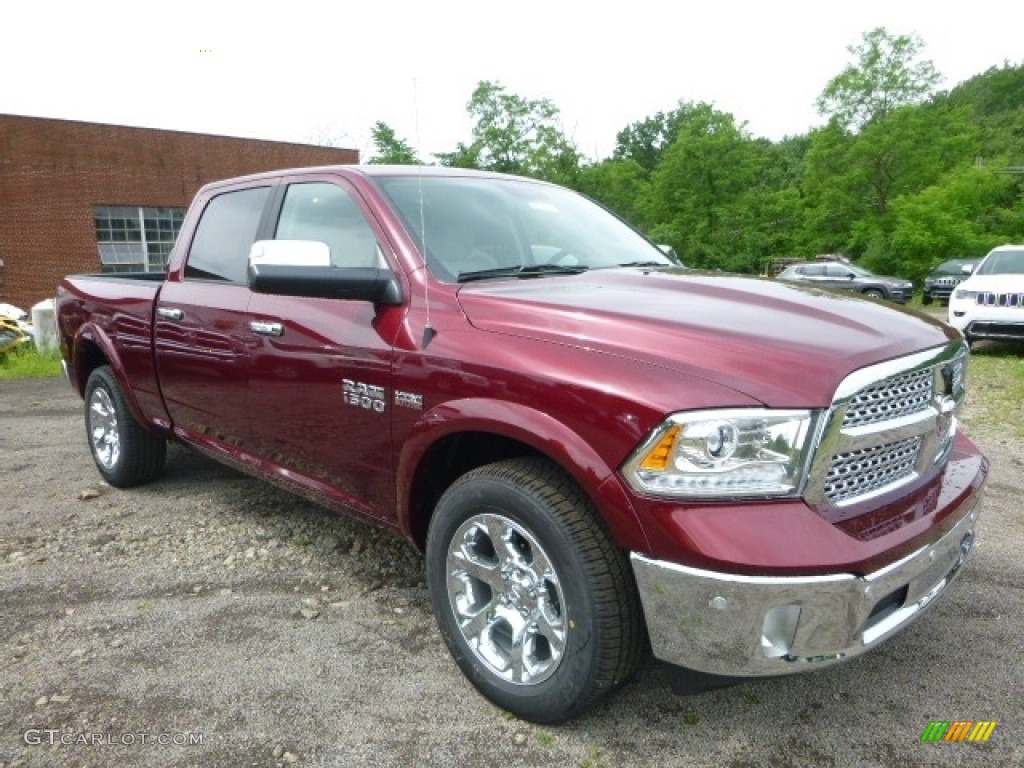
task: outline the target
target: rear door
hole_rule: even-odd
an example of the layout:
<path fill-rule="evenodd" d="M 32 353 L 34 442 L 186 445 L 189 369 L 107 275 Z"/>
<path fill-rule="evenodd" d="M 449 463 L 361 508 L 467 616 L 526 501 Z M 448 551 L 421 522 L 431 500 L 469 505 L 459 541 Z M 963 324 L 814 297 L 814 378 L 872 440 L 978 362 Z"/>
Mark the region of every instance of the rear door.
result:
<path fill-rule="evenodd" d="M 853 271 L 841 265 L 830 264 L 826 266 L 826 279 L 825 284 L 829 287 L 848 290 L 856 290 L 858 287 Z"/>
<path fill-rule="evenodd" d="M 403 307 L 378 307 L 366 301 L 287 297 L 254 293 L 249 305 L 249 322 L 261 330 L 251 351 L 249 398 L 252 436 L 257 454 L 283 469 L 329 486 L 323 489 L 344 504 L 365 514 L 390 517 L 395 508 L 391 437 L 392 381 L 392 345 Z M 285 187 L 272 226 L 275 239 L 320 241 L 328 244 L 333 265 L 365 267 L 394 264 L 384 235 L 356 190 L 342 179 L 325 174 L 297 178 Z"/>
<path fill-rule="evenodd" d="M 190 243 L 183 272 L 174 276 L 163 287 L 157 304 L 154 339 L 161 390 L 176 432 L 188 439 L 235 452 L 248 450 L 250 436 L 247 409 L 248 362 L 254 336 L 247 323 L 247 311 L 251 293 L 246 282 L 248 252 L 257 238 L 273 188 L 271 181 L 266 186 L 220 191 L 208 201 Z"/>

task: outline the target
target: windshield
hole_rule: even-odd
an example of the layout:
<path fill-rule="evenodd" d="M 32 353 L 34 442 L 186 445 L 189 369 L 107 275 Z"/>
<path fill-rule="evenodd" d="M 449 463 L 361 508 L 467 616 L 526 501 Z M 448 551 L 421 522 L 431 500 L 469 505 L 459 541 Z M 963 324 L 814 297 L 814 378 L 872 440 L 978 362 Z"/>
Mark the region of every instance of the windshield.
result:
<path fill-rule="evenodd" d="M 574 274 L 584 270 L 627 265 L 672 266 L 677 264 L 649 241 L 606 210 L 579 195 L 564 188 L 523 180 L 480 177 L 413 177 L 377 177 L 376 183 L 395 209 L 425 257 L 431 272 L 441 279 L 453 281 L 495 277 L 529 277 L 546 274 Z"/>
<path fill-rule="evenodd" d="M 975 271 L 975 274 L 986 275 L 1011 274 L 1024 274 L 1024 250 L 1006 250 L 990 253 Z"/>
<path fill-rule="evenodd" d="M 977 263 L 970 260 L 964 260 L 954 259 L 942 263 L 933 270 L 934 273 L 940 274 L 963 275 L 963 265 L 971 263 Z"/>

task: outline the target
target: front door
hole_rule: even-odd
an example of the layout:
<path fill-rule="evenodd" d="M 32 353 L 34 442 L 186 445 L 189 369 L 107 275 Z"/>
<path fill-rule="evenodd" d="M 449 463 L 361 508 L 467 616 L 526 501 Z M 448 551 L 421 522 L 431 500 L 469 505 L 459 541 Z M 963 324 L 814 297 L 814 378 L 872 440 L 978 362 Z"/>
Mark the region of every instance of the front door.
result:
<path fill-rule="evenodd" d="M 391 436 L 391 363 L 394 332 L 383 330 L 399 326 L 387 315 L 404 311 L 399 307 L 378 307 L 367 301 L 297 298 L 253 293 L 249 306 L 249 322 L 259 329 L 250 358 L 249 410 L 256 453 L 287 473 L 294 472 L 321 485 L 319 489 L 349 507 L 377 517 L 393 517 L 395 505 Z M 314 176 L 287 186 L 275 228 L 275 239 L 322 241 L 329 246 L 333 266 L 386 266 L 380 233 L 362 205 L 357 192 L 335 177 Z"/>

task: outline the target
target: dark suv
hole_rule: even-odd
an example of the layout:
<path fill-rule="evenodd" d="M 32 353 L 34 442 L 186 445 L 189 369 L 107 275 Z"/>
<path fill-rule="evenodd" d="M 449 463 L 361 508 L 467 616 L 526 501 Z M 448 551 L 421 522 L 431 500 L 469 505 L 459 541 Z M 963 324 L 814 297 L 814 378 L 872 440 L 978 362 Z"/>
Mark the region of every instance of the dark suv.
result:
<path fill-rule="evenodd" d="M 832 261 L 830 262 L 811 262 L 790 265 L 777 276 L 779 280 L 826 288 L 841 289 L 856 292 L 868 297 L 883 298 L 900 303 L 906 303 L 913 295 L 913 283 L 905 279 L 876 275 L 858 266 L 846 262 Z"/>
<path fill-rule="evenodd" d="M 972 271 L 980 262 L 982 258 L 958 258 L 943 262 L 933 269 L 924 280 L 922 304 L 928 305 L 937 300 L 947 304 L 952 291 L 971 274 L 963 271 L 964 266 L 970 265 Z"/>

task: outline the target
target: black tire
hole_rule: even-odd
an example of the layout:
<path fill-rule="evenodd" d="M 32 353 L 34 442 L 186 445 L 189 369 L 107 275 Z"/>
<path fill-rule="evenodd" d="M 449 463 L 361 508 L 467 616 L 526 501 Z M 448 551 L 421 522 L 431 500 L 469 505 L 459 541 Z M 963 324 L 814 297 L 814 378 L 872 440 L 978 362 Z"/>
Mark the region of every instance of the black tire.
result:
<path fill-rule="evenodd" d="M 885 294 L 879 289 L 873 288 L 869 288 L 862 292 L 865 297 L 873 298 L 877 299 L 881 299 L 885 298 Z"/>
<path fill-rule="evenodd" d="M 426 548 L 428 585 L 441 633 L 462 672 L 484 696 L 506 711 L 536 723 L 557 723 L 579 715 L 632 676 L 646 646 L 638 595 L 627 560 L 606 532 L 591 503 L 575 482 L 549 461 L 531 458 L 503 461 L 473 470 L 456 481 L 441 498 L 430 525 Z M 521 663 L 502 670 L 501 665 L 519 657 Z"/>
<path fill-rule="evenodd" d="M 933 299 L 931 295 L 925 292 L 922 296 L 922 304 L 926 306 L 933 303 Z"/>
<path fill-rule="evenodd" d="M 162 472 L 166 454 L 166 441 L 144 429 L 134 417 L 127 404 L 121 388 L 109 366 L 101 366 L 92 371 L 87 382 L 85 392 L 85 419 L 87 439 L 98 471 L 110 485 L 123 488 L 139 485 L 155 479 Z"/>

